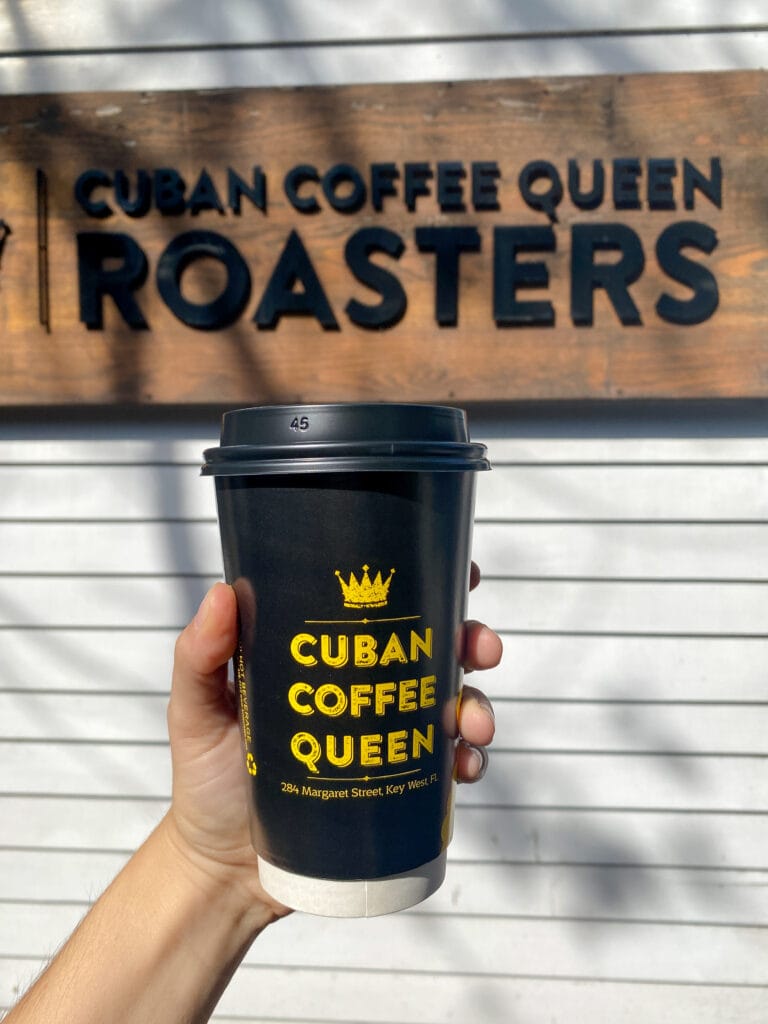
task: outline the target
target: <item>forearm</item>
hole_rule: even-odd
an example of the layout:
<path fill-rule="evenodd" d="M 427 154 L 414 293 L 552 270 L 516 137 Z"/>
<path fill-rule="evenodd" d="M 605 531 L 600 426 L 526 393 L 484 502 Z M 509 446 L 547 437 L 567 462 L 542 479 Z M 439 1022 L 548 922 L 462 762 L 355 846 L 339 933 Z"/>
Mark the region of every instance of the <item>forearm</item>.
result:
<path fill-rule="evenodd" d="M 5 1024 L 181 1024 L 197 1024 L 207 1021 L 226 985 L 256 935 L 274 916 L 268 908 L 253 901 L 246 887 L 226 875 L 207 871 L 179 853 L 171 822 L 166 818 L 103 894 L 36 984 L 5 1019 Z"/>

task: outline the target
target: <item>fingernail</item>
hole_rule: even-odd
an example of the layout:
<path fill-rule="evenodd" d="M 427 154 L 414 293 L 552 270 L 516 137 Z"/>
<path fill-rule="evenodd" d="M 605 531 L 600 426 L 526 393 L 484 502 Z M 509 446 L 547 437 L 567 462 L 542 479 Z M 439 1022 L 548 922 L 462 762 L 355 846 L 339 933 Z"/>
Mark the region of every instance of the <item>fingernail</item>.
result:
<path fill-rule="evenodd" d="M 493 706 L 488 697 L 483 693 L 479 693 L 477 697 L 478 703 L 486 712 L 494 723 L 495 725 L 495 714 Z"/>
<path fill-rule="evenodd" d="M 470 765 L 469 776 L 472 781 L 478 781 L 482 779 L 487 771 L 488 763 L 488 754 L 484 747 L 477 747 L 467 743 L 464 743 L 465 748 L 469 751 L 470 757 Z"/>

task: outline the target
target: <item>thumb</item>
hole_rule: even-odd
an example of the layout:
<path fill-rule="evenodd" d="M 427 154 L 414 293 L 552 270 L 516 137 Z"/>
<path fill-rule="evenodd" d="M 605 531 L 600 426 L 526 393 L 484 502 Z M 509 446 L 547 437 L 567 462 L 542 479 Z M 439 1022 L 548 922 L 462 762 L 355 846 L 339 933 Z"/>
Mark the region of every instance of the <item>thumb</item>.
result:
<path fill-rule="evenodd" d="M 237 604 L 233 589 L 223 583 L 217 583 L 208 591 L 194 618 L 178 637 L 175 648 L 171 693 L 168 710 L 168 721 L 171 740 L 195 737 L 208 733 L 212 727 L 230 724 L 235 715 L 227 692 L 227 665 L 236 648 L 238 632 Z"/>

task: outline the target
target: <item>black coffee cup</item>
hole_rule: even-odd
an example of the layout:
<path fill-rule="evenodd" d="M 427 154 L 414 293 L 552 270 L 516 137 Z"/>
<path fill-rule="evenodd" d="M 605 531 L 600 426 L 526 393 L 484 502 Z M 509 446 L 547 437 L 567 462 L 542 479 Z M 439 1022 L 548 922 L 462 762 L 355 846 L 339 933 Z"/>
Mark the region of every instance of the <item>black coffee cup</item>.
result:
<path fill-rule="evenodd" d="M 263 887 L 280 901 L 297 909 L 336 916 L 367 916 L 402 909 L 423 899 L 442 884 L 452 820 L 457 701 L 462 681 L 458 649 L 468 586 L 475 472 L 488 469 L 484 446 L 469 442 L 464 412 L 449 407 L 391 404 L 250 407 L 225 414 L 220 447 L 206 451 L 203 472 L 215 477 L 225 574 L 238 596 L 241 638 L 235 662 L 247 769 L 251 780 L 251 825 Z"/>

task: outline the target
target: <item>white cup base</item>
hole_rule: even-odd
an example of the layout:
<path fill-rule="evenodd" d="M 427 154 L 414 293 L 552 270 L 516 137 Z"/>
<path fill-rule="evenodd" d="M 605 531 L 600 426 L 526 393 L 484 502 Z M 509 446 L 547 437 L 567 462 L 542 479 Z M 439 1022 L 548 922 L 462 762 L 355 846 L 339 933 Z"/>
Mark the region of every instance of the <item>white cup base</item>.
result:
<path fill-rule="evenodd" d="M 317 915 L 335 917 L 371 917 L 400 911 L 421 902 L 437 890 L 445 877 L 447 854 L 444 850 L 437 858 L 421 866 L 402 873 L 370 880 L 337 880 L 314 878 L 293 873 L 275 866 L 261 857 L 258 858 L 260 880 L 266 892 L 281 903 L 294 909 Z"/>

